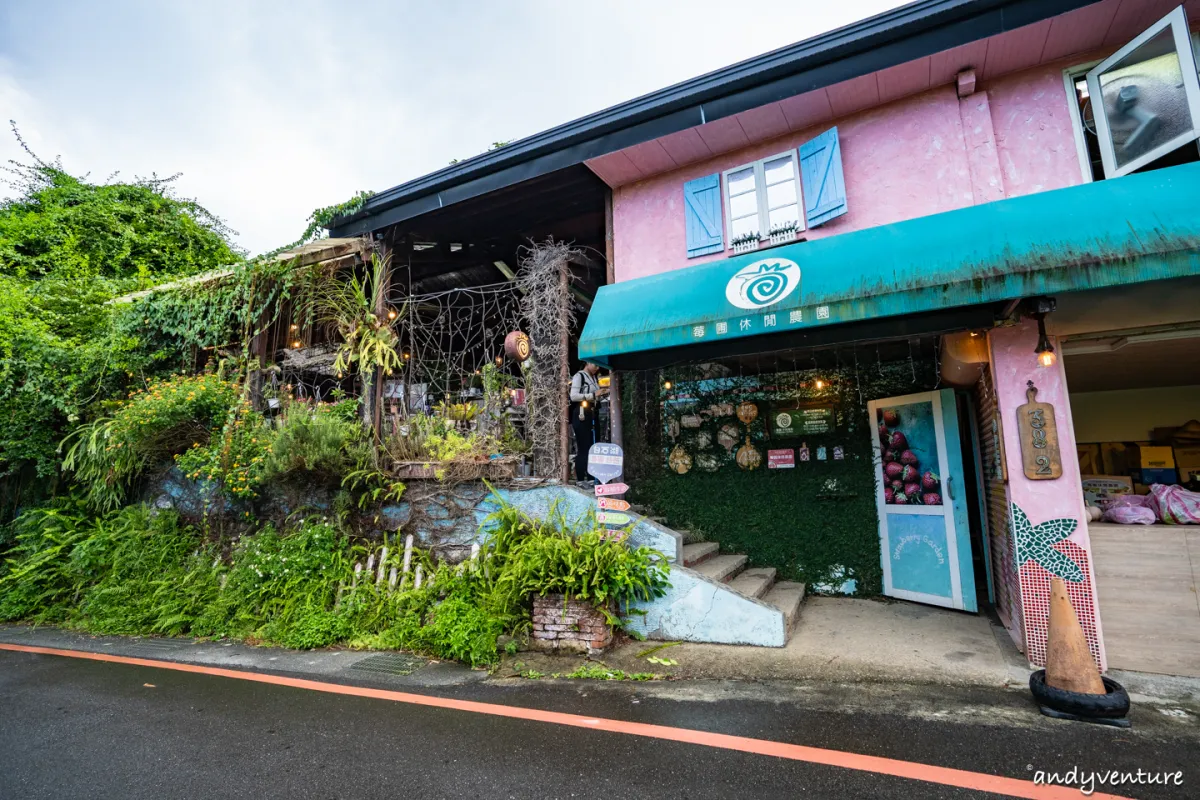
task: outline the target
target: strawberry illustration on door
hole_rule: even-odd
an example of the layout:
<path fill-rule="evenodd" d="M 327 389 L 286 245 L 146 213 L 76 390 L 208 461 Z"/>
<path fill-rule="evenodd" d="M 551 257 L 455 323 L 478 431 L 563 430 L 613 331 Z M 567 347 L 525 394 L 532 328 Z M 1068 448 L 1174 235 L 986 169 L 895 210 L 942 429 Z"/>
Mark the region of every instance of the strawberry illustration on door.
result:
<path fill-rule="evenodd" d="M 977 611 L 958 417 L 953 390 L 940 390 L 869 402 L 867 410 L 876 427 L 873 432 L 884 594 L 903 599 L 969 611 Z"/>

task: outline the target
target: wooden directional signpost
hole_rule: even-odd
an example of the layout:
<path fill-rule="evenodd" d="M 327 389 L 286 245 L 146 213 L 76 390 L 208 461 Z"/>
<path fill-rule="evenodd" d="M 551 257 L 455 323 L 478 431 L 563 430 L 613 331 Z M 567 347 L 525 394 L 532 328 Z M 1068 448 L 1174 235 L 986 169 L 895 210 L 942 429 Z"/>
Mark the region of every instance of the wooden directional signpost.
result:
<path fill-rule="evenodd" d="M 622 512 L 630 509 L 630 503 L 617 497 L 628 490 L 628 486 L 623 483 L 612 483 L 623 474 L 623 450 L 619 445 L 604 443 L 596 443 L 590 448 L 588 456 L 588 471 L 598 482 L 595 488 L 599 510 L 597 521 L 603 525 L 624 526 L 631 522 L 631 516 Z"/>
<path fill-rule="evenodd" d="M 630 509 L 630 505 L 626 500 L 603 496 L 597 498 L 597 504 L 599 508 L 604 511 L 626 511 Z"/>

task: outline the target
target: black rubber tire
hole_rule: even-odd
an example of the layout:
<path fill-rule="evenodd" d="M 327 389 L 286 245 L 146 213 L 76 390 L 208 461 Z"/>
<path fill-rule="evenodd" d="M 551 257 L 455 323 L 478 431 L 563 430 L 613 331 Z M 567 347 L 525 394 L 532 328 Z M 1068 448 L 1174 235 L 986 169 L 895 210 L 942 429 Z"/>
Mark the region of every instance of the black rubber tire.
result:
<path fill-rule="evenodd" d="M 1030 690 L 1037 702 L 1047 707 L 1070 714 L 1086 717 L 1119 718 L 1126 715 L 1130 707 L 1129 697 L 1124 687 L 1112 679 L 1102 676 L 1103 683 L 1107 691 L 1105 695 L 1096 695 L 1072 692 L 1049 686 L 1045 683 L 1045 670 L 1039 670 L 1031 674 L 1029 682 Z"/>

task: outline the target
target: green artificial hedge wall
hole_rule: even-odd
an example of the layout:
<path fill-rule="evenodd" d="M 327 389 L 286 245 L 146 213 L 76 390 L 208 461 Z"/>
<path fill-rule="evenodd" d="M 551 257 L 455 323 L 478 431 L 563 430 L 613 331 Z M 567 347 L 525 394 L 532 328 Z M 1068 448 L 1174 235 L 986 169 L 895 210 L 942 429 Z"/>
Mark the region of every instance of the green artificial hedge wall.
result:
<path fill-rule="evenodd" d="M 779 580 L 804 581 L 812 590 L 845 588 L 860 596 L 879 595 L 882 585 L 871 436 L 874 432 L 866 414 L 867 401 L 933 389 L 939 384 L 935 361 L 908 361 L 737 376 L 714 364 L 638 373 L 624 383 L 626 459 L 631 499 L 665 518 L 671 527 L 694 531 L 703 539 L 719 542 L 722 552 L 747 554 L 751 565 L 776 567 Z M 793 407 L 832 408 L 836 425 L 827 433 L 781 435 L 771 429 L 771 411 Z M 767 449 L 797 449 L 807 444 L 811 460 L 802 462 L 797 452 L 793 469 L 767 469 Z M 757 469 L 747 470 L 737 465 L 736 454 L 747 438 L 763 459 Z M 667 463 L 678 446 L 693 463 L 687 474 L 678 474 Z M 747 426 L 736 417 L 737 404 L 754 402 L 758 416 Z M 721 428 L 737 427 L 741 440 L 727 450 Z M 684 427 L 679 420 L 686 417 L 700 416 L 699 427 Z M 844 459 L 834 460 L 834 447 L 844 448 Z M 820 447 L 825 447 L 825 460 L 816 459 Z"/>

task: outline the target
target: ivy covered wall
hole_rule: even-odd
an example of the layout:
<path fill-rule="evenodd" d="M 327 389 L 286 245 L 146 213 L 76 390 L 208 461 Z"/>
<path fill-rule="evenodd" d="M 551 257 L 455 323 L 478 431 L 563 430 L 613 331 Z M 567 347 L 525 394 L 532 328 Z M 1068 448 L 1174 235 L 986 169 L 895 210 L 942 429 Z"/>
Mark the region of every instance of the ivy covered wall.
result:
<path fill-rule="evenodd" d="M 934 389 L 939 383 L 934 360 L 903 361 L 741 375 L 720 364 L 693 365 L 639 373 L 625 383 L 627 474 L 632 499 L 667 519 L 668 524 L 720 544 L 722 552 L 748 554 L 751 566 L 775 566 L 780 580 L 804 581 L 813 590 L 852 592 L 858 595 L 878 595 L 882 586 L 870 424 L 866 412 L 867 401 Z M 770 451 L 792 451 L 793 468 L 769 468 Z M 791 427 L 778 425 L 780 412 L 791 418 Z"/>

